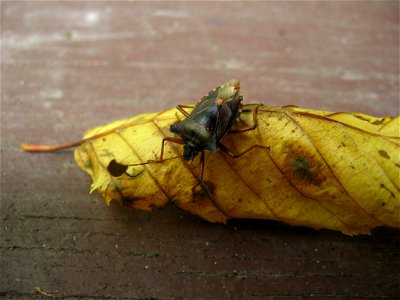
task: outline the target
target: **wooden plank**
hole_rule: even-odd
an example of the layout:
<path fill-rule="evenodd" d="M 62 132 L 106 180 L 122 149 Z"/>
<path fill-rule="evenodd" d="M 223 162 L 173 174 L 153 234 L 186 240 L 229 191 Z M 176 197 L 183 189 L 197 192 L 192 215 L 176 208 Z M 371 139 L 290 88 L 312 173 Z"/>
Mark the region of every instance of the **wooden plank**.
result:
<path fill-rule="evenodd" d="M 107 208 L 97 194 L 88 195 L 90 180 L 74 163 L 71 150 L 53 154 L 27 154 L 18 149 L 19 142 L 53 143 L 77 139 L 90 127 L 143 112 L 162 110 L 180 103 L 194 102 L 211 88 L 233 77 L 240 79 L 246 101 L 277 105 L 295 104 L 299 106 L 338 111 L 360 111 L 376 115 L 398 115 L 399 79 L 398 75 L 399 13 L 398 1 L 340 2 L 150 2 L 58 2 L 2 1 L 1 6 L 2 35 L 1 182 L 1 261 L 0 296 L 7 299 L 42 298 L 33 289 L 39 286 L 46 292 L 68 299 L 209 298 L 215 299 L 308 298 L 349 297 L 370 298 L 396 298 L 399 293 L 399 229 L 377 228 L 371 236 L 348 237 L 335 232 L 296 228 L 269 221 L 236 221 L 227 225 L 209 224 L 170 205 L 151 214 L 113 205 Z"/>

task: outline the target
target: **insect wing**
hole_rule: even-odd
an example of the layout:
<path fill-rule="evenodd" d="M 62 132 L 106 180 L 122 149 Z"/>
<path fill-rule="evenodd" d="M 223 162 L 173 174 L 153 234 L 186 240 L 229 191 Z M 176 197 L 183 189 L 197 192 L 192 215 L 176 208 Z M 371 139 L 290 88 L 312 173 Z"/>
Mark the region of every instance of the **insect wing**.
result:
<path fill-rule="evenodd" d="M 211 92 L 206 96 L 205 96 L 200 100 L 191 113 L 186 119 L 181 122 L 181 125 L 184 126 L 191 124 L 194 126 L 194 124 L 199 124 L 195 127 L 199 128 L 200 127 L 205 128 L 201 131 L 203 131 L 203 137 L 206 133 L 208 139 L 215 141 L 215 136 L 216 128 L 218 120 L 218 113 L 219 107 L 216 103 L 217 92 Z"/>
<path fill-rule="evenodd" d="M 213 91 L 212 91 L 207 95 L 205 96 L 198 102 L 193 110 L 187 118 L 190 119 L 197 120 L 201 119 L 201 116 L 206 115 L 208 115 L 213 112 L 215 113 L 217 109 L 216 100 L 217 96 L 217 92 Z"/>
<path fill-rule="evenodd" d="M 241 106 L 241 99 L 239 98 L 237 99 L 229 100 L 218 106 L 217 123 L 215 127 L 215 131 L 214 135 L 218 143 L 222 138 L 229 130 L 234 124 L 235 120 L 239 113 L 239 110 Z"/>

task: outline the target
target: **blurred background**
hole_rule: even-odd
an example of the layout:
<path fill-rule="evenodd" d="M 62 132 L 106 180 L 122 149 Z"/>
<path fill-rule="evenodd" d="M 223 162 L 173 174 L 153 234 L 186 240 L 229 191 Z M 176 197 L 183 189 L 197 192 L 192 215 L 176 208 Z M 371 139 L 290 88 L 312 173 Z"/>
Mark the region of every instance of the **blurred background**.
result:
<path fill-rule="evenodd" d="M 72 152 L 33 155 L 20 152 L 19 142 L 54 144 L 78 139 L 87 128 L 141 113 L 163 110 L 178 104 L 194 103 L 209 90 L 232 78 L 240 79 L 245 102 L 279 106 L 291 104 L 307 108 L 337 111 L 358 111 L 378 116 L 399 115 L 399 1 L 383 1 L 215 2 L 159 2 L 1 1 L 1 179 L 2 257 L 1 296 L 25 299 L 35 296 L 34 286 L 59 296 L 98 299 L 147 297 L 162 298 L 231 298 L 336 296 L 343 297 L 394 297 L 399 295 L 398 261 L 399 237 L 397 230 L 382 229 L 371 237 L 350 238 L 337 233 L 293 228 L 271 222 L 241 223 L 225 226 L 205 223 L 172 207 L 150 214 L 113 206 L 106 208 L 97 195 L 88 195 L 90 179 L 74 165 Z"/>
<path fill-rule="evenodd" d="M 376 115 L 394 115 L 398 112 L 399 88 L 399 54 L 398 1 L 300 2 L 138 2 L 41 2 L 19 1 L 2 3 L 2 22 L 3 110 L 9 110 L 29 106 L 39 120 L 45 116 L 48 121 L 46 125 L 60 122 L 69 126 L 87 125 L 129 116 L 143 112 L 162 110 L 180 103 L 193 103 L 212 88 L 232 78 L 241 80 L 245 101 L 277 106 L 292 104 L 303 107 L 339 111 L 359 111 Z M 81 128 L 74 130 L 79 135 Z"/>

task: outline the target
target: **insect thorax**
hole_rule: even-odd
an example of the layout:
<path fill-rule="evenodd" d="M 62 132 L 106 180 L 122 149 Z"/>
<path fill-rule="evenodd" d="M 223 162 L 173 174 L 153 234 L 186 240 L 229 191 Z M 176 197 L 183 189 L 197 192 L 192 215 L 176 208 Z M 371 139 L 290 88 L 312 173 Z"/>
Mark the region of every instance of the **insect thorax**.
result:
<path fill-rule="evenodd" d="M 199 101 L 193 110 L 186 119 L 179 123 L 170 127 L 170 131 L 180 135 L 184 143 L 184 159 L 187 160 L 193 159 L 198 153 L 203 151 L 216 152 L 219 150 L 219 144 L 224 135 L 230 130 L 239 114 L 242 106 L 242 96 L 240 92 L 240 83 L 236 80 L 232 80 L 211 91 Z"/>

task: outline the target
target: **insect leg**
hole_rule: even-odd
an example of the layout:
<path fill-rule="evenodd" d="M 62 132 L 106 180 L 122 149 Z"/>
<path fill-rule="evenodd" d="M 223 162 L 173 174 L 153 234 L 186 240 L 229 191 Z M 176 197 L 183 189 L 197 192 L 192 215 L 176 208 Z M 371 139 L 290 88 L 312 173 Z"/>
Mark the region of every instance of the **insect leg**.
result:
<path fill-rule="evenodd" d="M 167 141 L 172 142 L 178 144 L 184 144 L 183 140 L 176 138 L 170 137 L 166 137 L 162 139 L 162 144 L 160 158 L 159 160 L 149 160 L 146 162 L 130 164 L 127 165 L 121 164 L 115 161 L 115 159 L 110 162 L 107 168 L 111 175 L 115 177 L 118 177 L 124 174 L 132 178 L 134 178 L 138 176 L 144 172 L 144 170 L 138 173 L 133 175 L 128 173 L 127 171 L 128 167 L 137 166 L 141 166 L 154 163 L 160 163 L 166 160 L 176 159 L 177 158 L 182 157 L 182 155 L 170 158 L 164 159 L 164 152 L 165 142 Z"/>
<path fill-rule="evenodd" d="M 186 118 L 189 114 L 185 109 L 186 108 L 194 108 L 194 105 L 177 105 L 176 109 L 177 108 Z"/>
<path fill-rule="evenodd" d="M 240 153 L 236 154 L 231 151 L 225 146 L 222 144 L 219 145 L 219 146 L 221 150 L 222 151 L 227 154 L 233 158 L 237 158 L 243 155 L 256 148 L 264 148 L 269 150 L 270 148 L 266 146 L 256 145 L 254 145 L 252 146 Z"/>
<path fill-rule="evenodd" d="M 113 159 L 109 164 L 107 167 L 108 172 L 113 176 L 116 177 L 118 177 L 124 174 L 132 178 L 134 178 L 138 176 L 144 172 L 144 170 L 143 170 L 136 174 L 132 175 L 127 172 L 128 166 L 117 163 L 115 159 Z"/>
<path fill-rule="evenodd" d="M 184 144 L 183 140 L 182 140 L 178 138 L 169 137 L 165 137 L 164 139 L 163 137 L 162 144 L 160 158 L 159 160 L 160 162 L 163 161 L 165 143 L 166 141 L 174 143 L 183 145 Z"/>
<path fill-rule="evenodd" d="M 253 109 L 244 109 L 241 111 L 252 111 L 253 121 L 253 125 L 244 127 L 242 128 L 234 129 L 228 132 L 230 134 L 240 133 L 252 130 L 254 130 L 258 125 L 257 115 L 258 109 L 261 105 L 256 105 L 258 106 L 251 108 Z"/>
<path fill-rule="evenodd" d="M 204 170 L 205 158 L 205 152 L 203 151 L 201 152 L 200 161 L 201 170 L 200 181 L 204 180 L 203 179 Z"/>
<path fill-rule="evenodd" d="M 198 186 L 203 183 L 204 166 L 205 162 L 205 155 L 204 150 L 202 153 L 201 151 L 200 162 L 200 168 L 201 168 L 199 181 L 193 186 L 191 190 L 192 190 L 192 194 L 193 192 L 197 186 Z"/>
<path fill-rule="evenodd" d="M 123 173 L 129 177 L 134 178 L 140 175 L 145 171 L 143 170 L 138 173 L 133 175 L 128 173 L 126 170 L 125 172 Z"/>
<path fill-rule="evenodd" d="M 191 188 L 192 192 L 192 194 L 195 194 L 195 190 L 200 184 L 200 186 L 204 193 L 206 193 L 211 201 L 214 205 L 222 214 L 228 218 L 230 218 L 230 217 L 225 211 L 221 205 L 215 200 L 207 185 L 203 181 L 204 170 L 205 160 L 205 151 L 201 152 L 200 161 L 201 170 L 200 173 L 200 177 L 197 183 Z"/>

